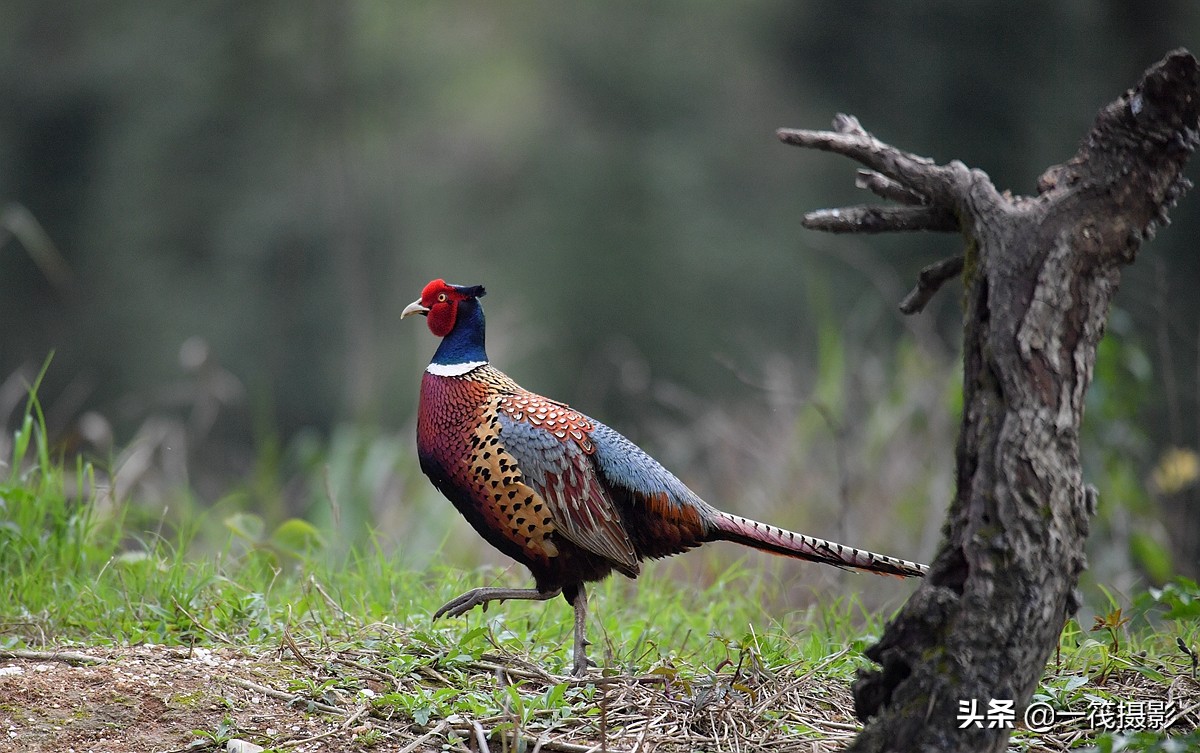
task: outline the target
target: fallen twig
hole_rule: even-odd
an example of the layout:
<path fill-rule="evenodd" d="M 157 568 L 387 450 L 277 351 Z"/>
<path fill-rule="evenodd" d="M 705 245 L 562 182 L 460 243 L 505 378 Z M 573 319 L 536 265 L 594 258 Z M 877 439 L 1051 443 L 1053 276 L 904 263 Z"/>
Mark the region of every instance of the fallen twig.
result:
<path fill-rule="evenodd" d="M 328 738 L 347 730 L 355 723 L 367 715 L 370 711 L 370 706 L 362 706 L 359 710 L 336 727 L 325 732 L 310 737 L 283 742 L 275 746 L 280 748 L 287 747 L 294 747 Z"/>
<path fill-rule="evenodd" d="M 45 651 L 17 649 L 0 650 L 0 659 L 20 659 L 46 661 L 58 661 L 74 665 L 91 665 L 108 663 L 107 659 L 88 655 L 83 653 L 71 651 Z"/>
<path fill-rule="evenodd" d="M 343 716 L 347 713 L 344 709 L 319 702 L 301 695 L 288 693 L 241 678 L 228 675 L 216 677 L 217 681 L 224 681 L 292 704 L 297 703 L 303 703 L 310 707 L 326 713 Z"/>

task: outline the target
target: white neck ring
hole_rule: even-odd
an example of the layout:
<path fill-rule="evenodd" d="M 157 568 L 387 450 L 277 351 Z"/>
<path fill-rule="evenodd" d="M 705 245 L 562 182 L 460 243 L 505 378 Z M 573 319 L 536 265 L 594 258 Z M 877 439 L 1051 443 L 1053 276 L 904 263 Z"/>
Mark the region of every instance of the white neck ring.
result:
<path fill-rule="evenodd" d="M 472 361 L 468 362 L 451 364 L 443 364 L 431 363 L 426 367 L 426 372 L 438 376 L 445 376 L 450 377 L 457 376 L 461 376 L 479 367 L 487 364 L 487 361 Z"/>

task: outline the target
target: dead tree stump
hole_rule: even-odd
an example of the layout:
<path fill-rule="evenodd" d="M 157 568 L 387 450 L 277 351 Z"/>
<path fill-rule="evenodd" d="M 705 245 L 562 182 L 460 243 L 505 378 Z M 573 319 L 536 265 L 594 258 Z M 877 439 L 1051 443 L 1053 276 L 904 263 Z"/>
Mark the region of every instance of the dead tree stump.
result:
<path fill-rule="evenodd" d="M 986 711 L 993 701 L 1013 700 L 1017 723 L 1036 688 L 1065 620 L 1078 609 L 1077 579 L 1085 566 L 1084 547 L 1097 496 L 1083 485 L 1078 434 L 1097 349 L 1122 269 L 1167 218 L 1167 211 L 1191 185 L 1180 173 L 1199 141 L 1200 68 L 1191 53 L 1177 49 L 1147 71 L 1135 87 L 1101 110 L 1075 156 L 1041 175 L 1036 197 L 998 193 L 986 174 L 956 161 L 942 166 L 876 140 L 852 117 L 838 115 L 832 132 L 782 129 L 777 135 L 786 143 L 838 153 L 864 164 L 857 185 L 897 203 L 814 211 L 803 220 L 806 227 L 833 232 L 944 231 L 964 234 L 965 253 L 926 267 L 901 307 L 905 313 L 919 312 L 942 284 L 961 274 L 964 285 L 964 406 L 956 454 L 956 491 L 931 572 L 867 655 L 881 668 L 862 672 L 854 687 L 856 713 L 867 723 L 851 751 L 1004 751 L 1010 730 L 960 725 L 959 713 L 964 702 Z"/>

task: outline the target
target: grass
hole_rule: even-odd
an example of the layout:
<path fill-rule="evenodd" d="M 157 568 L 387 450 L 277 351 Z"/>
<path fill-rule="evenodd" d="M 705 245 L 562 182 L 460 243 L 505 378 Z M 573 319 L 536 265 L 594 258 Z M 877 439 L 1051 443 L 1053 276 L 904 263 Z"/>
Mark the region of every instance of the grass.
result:
<path fill-rule="evenodd" d="M 882 616 L 851 598 L 823 599 L 809 608 L 767 609 L 790 584 L 777 569 L 750 566 L 745 559 L 702 577 L 667 577 L 657 564 L 637 583 L 614 577 L 592 588 L 590 633 L 599 673 L 583 681 L 568 677 L 572 611 L 560 600 L 547 603 L 509 603 L 434 624 L 429 617 L 443 602 L 472 586 L 529 583 L 521 568 L 462 570 L 436 567 L 415 571 L 391 563 L 380 547 L 332 547 L 305 521 L 287 521 L 273 530 L 246 514 L 172 522 L 139 519 L 125 501 L 112 499 L 95 468 L 83 460 L 60 462 L 49 448 L 38 402 L 31 398 L 0 477 L 0 576 L 6 597 L 0 607 L 0 648 L 155 645 L 228 647 L 259 654 L 275 651 L 297 662 L 297 670 L 276 674 L 273 689 L 314 708 L 371 716 L 394 725 L 357 732 L 353 742 L 363 750 L 387 737 L 441 739 L 452 749 L 469 748 L 480 734 L 512 750 L 539 740 L 561 750 L 604 740 L 704 749 L 733 745 L 782 749 L 841 745 L 853 735 L 848 688 L 856 670 L 869 664 L 860 654 L 882 630 Z M 1082 710 L 1171 698 L 1183 724 L 1197 718 L 1197 697 L 1195 648 L 1200 645 L 1200 588 L 1180 579 L 1165 587 L 1128 598 L 1108 593 L 1110 610 L 1089 627 L 1070 621 L 1035 699 L 1061 710 Z M 1085 742 L 1107 750 L 1171 750 L 1172 744 L 1200 744 L 1200 736 L 1122 735 L 1066 725 L 1055 736 L 1019 730 L 1012 740 L 1017 749 L 1042 750 Z M 238 731 L 227 715 L 196 738 L 221 745 Z M 220 546 L 200 546 L 198 531 L 224 530 Z"/>

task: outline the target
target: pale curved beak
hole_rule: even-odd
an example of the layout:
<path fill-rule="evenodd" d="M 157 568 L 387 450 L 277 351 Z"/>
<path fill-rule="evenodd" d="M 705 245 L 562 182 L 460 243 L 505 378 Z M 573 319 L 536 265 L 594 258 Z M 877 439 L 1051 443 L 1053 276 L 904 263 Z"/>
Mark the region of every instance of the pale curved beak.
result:
<path fill-rule="evenodd" d="M 418 299 L 405 307 L 402 312 L 400 318 L 402 319 L 412 315 L 427 315 L 429 309 L 421 304 L 421 301 Z"/>

